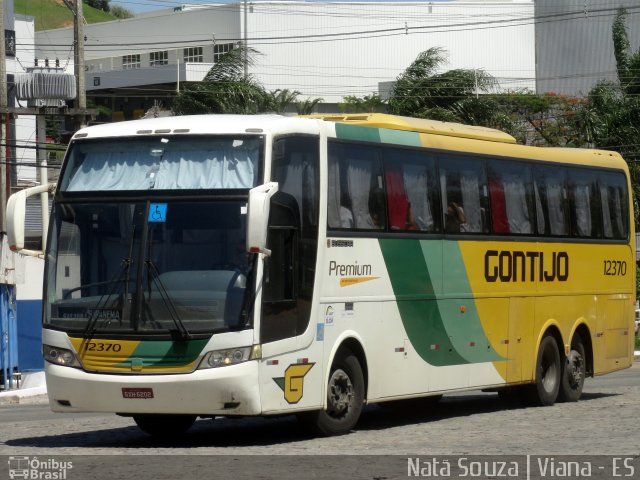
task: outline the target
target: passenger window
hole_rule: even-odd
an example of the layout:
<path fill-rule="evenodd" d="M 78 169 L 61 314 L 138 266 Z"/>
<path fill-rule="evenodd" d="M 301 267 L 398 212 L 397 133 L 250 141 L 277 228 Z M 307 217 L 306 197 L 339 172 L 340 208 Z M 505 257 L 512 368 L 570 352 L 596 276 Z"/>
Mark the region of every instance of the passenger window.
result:
<path fill-rule="evenodd" d="M 386 148 L 383 152 L 384 156 L 385 183 L 387 195 L 387 204 L 390 230 L 433 232 L 440 232 L 440 220 L 432 213 L 439 208 L 435 164 L 434 159 L 425 154 L 405 149 Z"/>
<path fill-rule="evenodd" d="M 575 168 L 570 170 L 569 180 L 570 182 L 570 201 L 572 224 L 572 233 L 574 237 L 591 238 L 600 238 L 602 235 L 602 219 L 596 171 Z"/>
<path fill-rule="evenodd" d="M 599 183 L 603 217 L 603 230 L 605 238 L 616 239 L 628 239 L 629 223 L 628 196 L 626 177 L 621 173 L 608 173 L 599 173 Z"/>
<path fill-rule="evenodd" d="M 494 160 L 490 160 L 488 164 L 489 180 L 489 194 L 491 205 L 491 222 L 492 232 L 496 234 L 507 234 L 530 235 L 534 233 L 533 222 L 534 217 L 532 177 L 531 167 L 524 164 Z"/>
<path fill-rule="evenodd" d="M 446 157 L 439 157 L 440 165 L 440 180 L 443 200 L 442 204 L 445 233 L 488 233 L 488 194 L 484 164 L 481 160 Z"/>
<path fill-rule="evenodd" d="M 344 143 L 330 142 L 328 150 L 329 155 L 328 224 L 330 228 L 368 230 L 386 230 L 386 204 L 381 164 L 378 153 L 379 148 L 360 144 L 352 145 Z"/>
<path fill-rule="evenodd" d="M 566 172 L 566 168 L 544 167 L 534 167 L 534 176 L 535 182 L 534 187 L 538 233 L 542 235 L 553 236 L 568 236 L 570 231 L 569 226 L 568 197 L 565 180 Z"/>

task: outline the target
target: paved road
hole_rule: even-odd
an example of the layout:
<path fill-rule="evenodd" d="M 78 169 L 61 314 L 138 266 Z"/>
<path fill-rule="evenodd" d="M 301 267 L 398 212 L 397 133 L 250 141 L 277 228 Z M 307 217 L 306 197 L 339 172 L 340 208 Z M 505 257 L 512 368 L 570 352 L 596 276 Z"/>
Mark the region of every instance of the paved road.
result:
<path fill-rule="evenodd" d="M 316 456 L 304 458 L 305 471 L 292 477 L 329 478 L 321 475 L 307 475 L 320 470 L 326 473 L 327 465 L 340 464 L 338 476 L 349 470 L 353 478 L 397 478 L 393 473 L 356 475 L 363 463 L 362 456 L 354 465 L 345 467 L 344 461 L 327 460 L 320 455 L 342 455 L 403 456 L 400 467 L 392 462 L 394 472 L 401 468 L 400 477 L 407 477 L 407 455 L 615 455 L 634 456 L 638 467 L 633 478 L 640 478 L 640 363 L 636 362 L 631 369 L 587 381 L 582 401 L 543 408 L 510 407 L 498 401 L 496 394 L 473 392 L 445 397 L 439 405 L 419 411 L 395 411 L 372 405 L 366 408 L 357 430 L 348 435 L 331 438 L 311 438 L 302 431 L 292 417 L 268 419 L 263 418 L 199 420 L 185 438 L 168 442 L 158 441 L 139 431 L 130 419 L 101 414 L 52 414 L 46 405 L 0 405 L 0 455 L 58 458 L 68 455 L 101 455 L 88 463 L 107 465 L 106 470 L 88 470 L 96 478 L 130 478 L 131 465 L 139 465 L 147 473 L 136 478 L 179 478 L 184 465 L 204 465 L 213 457 L 217 466 L 224 464 L 226 472 L 240 460 L 255 478 L 274 478 L 265 472 L 265 458 L 273 463 L 271 473 L 280 472 L 282 459 L 301 465 L 298 457 L 275 457 L 279 455 Z M 257 458 L 261 463 L 251 468 L 246 466 Z M 174 468 L 178 476 L 162 477 Z M 238 457 L 246 455 L 270 455 L 274 457 Z M 126 457 L 114 466 L 109 462 Z M 216 456 L 197 458 L 192 455 Z M 601 478 L 610 478 L 610 472 Z"/>

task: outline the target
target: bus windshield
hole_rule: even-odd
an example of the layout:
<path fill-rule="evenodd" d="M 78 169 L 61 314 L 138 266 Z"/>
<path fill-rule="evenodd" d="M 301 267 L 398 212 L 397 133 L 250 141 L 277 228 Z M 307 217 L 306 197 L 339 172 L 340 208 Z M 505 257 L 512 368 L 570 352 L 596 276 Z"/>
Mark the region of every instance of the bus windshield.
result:
<path fill-rule="evenodd" d="M 249 327 L 249 295 L 253 267 L 246 250 L 246 200 L 194 200 L 118 202 L 59 203 L 55 205 L 46 290 L 47 307 L 44 324 L 60 330 L 90 335 L 104 331 L 138 334 L 179 334 L 185 338 L 193 333 L 203 334 Z"/>
<path fill-rule="evenodd" d="M 141 137 L 76 141 L 70 148 L 59 188 L 60 192 L 132 191 L 195 189 L 244 189 L 256 186 L 258 177 L 258 169 L 263 143 L 262 137 L 252 136 L 173 136 Z"/>

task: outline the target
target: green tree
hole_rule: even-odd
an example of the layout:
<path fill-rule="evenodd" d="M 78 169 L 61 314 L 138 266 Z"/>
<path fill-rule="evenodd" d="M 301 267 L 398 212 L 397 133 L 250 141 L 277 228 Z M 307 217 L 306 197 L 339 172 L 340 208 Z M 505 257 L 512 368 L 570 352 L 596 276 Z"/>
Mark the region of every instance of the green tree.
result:
<path fill-rule="evenodd" d="M 110 0 L 83 0 L 83 4 L 84 3 L 92 7 L 105 12 L 109 12 L 110 10 L 110 6 L 109 4 Z"/>
<path fill-rule="evenodd" d="M 638 145 L 640 137 L 640 49 L 632 52 L 625 24 L 627 11 L 620 8 L 612 26 L 612 34 L 618 81 L 614 82 L 600 81 L 589 93 L 585 107 L 584 115 L 593 120 L 590 134 L 593 138 L 593 143 L 596 147 L 620 152 L 629 164 L 636 205 L 640 194 L 640 149 Z"/>
<path fill-rule="evenodd" d="M 298 101 L 295 103 L 296 111 L 298 115 L 308 115 L 312 114 L 316 106 L 324 101 L 323 98 L 314 98 L 312 99 L 310 98 L 302 101 Z"/>
<path fill-rule="evenodd" d="M 373 93 L 370 95 L 364 95 L 363 97 L 349 96 L 343 97 L 343 101 L 337 105 L 341 112 L 350 113 L 357 113 L 364 112 L 371 113 L 384 111 L 386 108 L 386 102 L 382 100 L 377 93 Z"/>
<path fill-rule="evenodd" d="M 438 73 L 447 61 L 446 53 L 442 48 L 434 47 L 420 53 L 416 59 L 397 78 L 388 103 L 390 113 L 394 114 L 445 121 L 462 121 L 466 118 L 477 117 L 484 110 L 483 118 L 476 118 L 476 122 L 486 123 L 491 120 L 484 117 L 488 114 L 493 115 L 488 109 L 480 108 L 481 99 L 476 95 L 481 92 L 487 92 L 496 87 L 497 83 L 493 77 L 481 70 L 456 69 Z"/>
<path fill-rule="evenodd" d="M 132 18 L 135 16 L 134 13 L 127 9 L 119 5 L 115 5 L 110 7 L 110 12 L 111 14 L 119 19 L 123 19 Z"/>
<path fill-rule="evenodd" d="M 252 114 L 269 111 L 273 103 L 274 96 L 265 90 L 263 86 L 250 75 L 244 76 L 244 70 L 245 60 L 249 66 L 254 64 L 254 58 L 259 52 L 250 48 L 238 47 L 225 54 L 221 58 L 210 70 L 202 81 L 188 86 L 175 97 L 172 108 L 174 113 L 179 114 L 225 113 L 244 114 Z"/>

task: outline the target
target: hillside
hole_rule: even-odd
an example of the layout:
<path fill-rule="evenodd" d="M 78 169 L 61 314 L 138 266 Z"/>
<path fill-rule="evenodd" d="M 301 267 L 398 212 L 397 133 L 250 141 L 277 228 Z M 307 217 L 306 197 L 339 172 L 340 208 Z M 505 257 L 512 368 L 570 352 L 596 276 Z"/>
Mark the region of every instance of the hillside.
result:
<path fill-rule="evenodd" d="M 64 4 L 62 0 L 14 0 L 14 13 L 31 16 L 35 18 L 35 30 L 38 31 L 58 28 L 69 27 L 73 25 L 73 17 L 72 13 Z M 96 23 L 117 20 L 117 18 L 110 14 L 91 7 L 83 3 L 83 13 L 87 23 Z"/>

